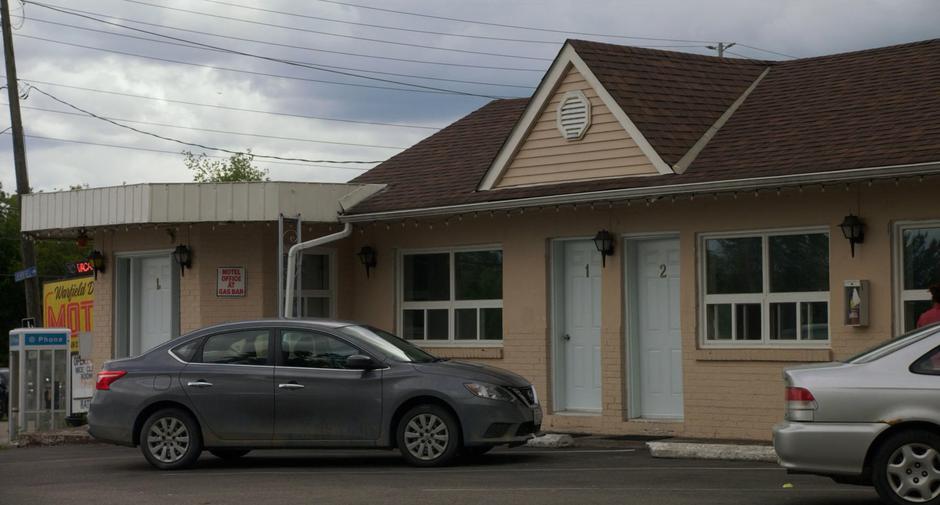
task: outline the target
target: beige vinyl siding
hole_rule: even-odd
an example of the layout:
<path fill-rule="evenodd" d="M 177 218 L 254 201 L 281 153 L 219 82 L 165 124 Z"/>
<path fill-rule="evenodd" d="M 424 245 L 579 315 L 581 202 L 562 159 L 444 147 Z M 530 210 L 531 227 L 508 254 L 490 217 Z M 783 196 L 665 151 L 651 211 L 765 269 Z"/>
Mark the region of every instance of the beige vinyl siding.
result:
<path fill-rule="evenodd" d="M 523 142 L 495 187 L 504 187 L 630 176 L 642 176 L 659 174 L 656 169 L 579 72 L 575 68 L 570 68 Z M 579 89 L 592 102 L 591 126 L 581 140 L 569 141 L 563 138 L 556 125 L 556 109 L 565 92 Z"/>

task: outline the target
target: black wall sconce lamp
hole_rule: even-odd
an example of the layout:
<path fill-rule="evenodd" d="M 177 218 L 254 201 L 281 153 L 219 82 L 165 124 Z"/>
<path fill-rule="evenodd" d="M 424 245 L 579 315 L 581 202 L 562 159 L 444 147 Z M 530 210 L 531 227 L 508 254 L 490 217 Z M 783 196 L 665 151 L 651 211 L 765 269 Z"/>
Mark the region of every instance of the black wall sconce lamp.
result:
<path fill-rule="evenodd" d="M 606 257 L 614 254 L 614 238 L 612 234 L 604 228 L 603 230 L 598 231 L 593 240 L 598 251 L 602 256 L 602 267 L 606 267 Z"/>
<path fill-rule="evenodd" d="M 865 226 L 862 220 L 857 216 L 853 214 L 850 214 L 845 217 L 840 225 L 844 236 L 850 243 L 852 257 L 854 258 L 854 252 L 855 244 L 859 244 L 864 242 L 864 230 Z"/>
<path fill-rule="evenodd" d="M 94 250 L 89 253 L 87 258 L 87 262 L 93 267 L 94 273 L 94 278 L 97 279 L 97 274 L 100 270 L 100 272 L 104 273 L 106 268 L 105 256 L 98 250 Z"/>
<path fill-rule="evenodd" d="M 180 268 L 181 277 L 182 275 L 183 277 L 185 269 L 191 268 L 192 262 L 192 251 L 188 246 L 180 244 L 173 250 L 173 256 Z"/>
<path fill-rule="evenodd" d="M 376 252 L 374 248 L 370 246 L 363 246 L 357 254 L 361 263 L 365 268 L 367 278 L 369 278 L 371 269 L 375 267 L 377 263 Z"/>

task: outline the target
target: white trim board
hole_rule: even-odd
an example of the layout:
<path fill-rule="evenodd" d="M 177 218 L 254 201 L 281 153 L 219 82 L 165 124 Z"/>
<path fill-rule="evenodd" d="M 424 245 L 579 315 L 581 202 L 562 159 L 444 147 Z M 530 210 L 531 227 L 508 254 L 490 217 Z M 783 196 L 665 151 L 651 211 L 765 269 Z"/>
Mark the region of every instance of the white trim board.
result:
<path fill-rule="evenodd" d="M 847 182 L 926 175 L 932 175 L 940 172 L 940 162 L 921 163 L 870 167 L 809 173 L 733 179 L 714 181 L 616 189 L 489 201 L 475 203 L 437 206 L 347 215 L 340 216 L 340 222 L 361 222 L 437 216 L 472 212 L 506 210 L 553 205 L 624 200 L 634 198 L 659 197 L 666 195 L 679 195 L 789 187 L 801 185 Z"/>
<path fill-rule="evenodd" d="M 612 96 L 604 87 L 590 68 L 577 53 L 572 45 L 567 41 L 547 72 L 520 119 L 515 125 L 506 141 L 501 148 L 478 188 L 480 191 L 492 190 L 505 172 L 518 150 L 522 145 L 566 74 L 572 68 L 576 69 L 583 77 L 660 174 L 674 174 L 673 170 L 654 149 Z"/>

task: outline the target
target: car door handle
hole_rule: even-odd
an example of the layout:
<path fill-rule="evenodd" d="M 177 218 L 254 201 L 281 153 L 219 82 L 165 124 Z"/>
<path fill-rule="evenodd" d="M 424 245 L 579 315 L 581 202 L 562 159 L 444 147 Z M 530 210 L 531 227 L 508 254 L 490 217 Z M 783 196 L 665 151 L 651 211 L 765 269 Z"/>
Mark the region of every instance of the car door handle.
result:
<path fill-rule="evenodd" d="M 211 387 L 214 385 L 213 384 L 203 380 L 198 380 L 200 381 L 194 381 L 186 383 L 188 387 L 197 387 L 202 388 L 207 387 Z"/>
<path fill-rule="evenodd" d="M 290 382 L 292 383 L 287 383 L 279 384 L 277 388 L 291 390 L 297 389 L 301 389 L 305 387 L 304 385 L 298 384 L 294 382 Z"/>
<path fill-rule="evenodd" d="M 564 334 L 562 338 L 566 342 L 571 340 L 571 336 L 568 334 Z"/>

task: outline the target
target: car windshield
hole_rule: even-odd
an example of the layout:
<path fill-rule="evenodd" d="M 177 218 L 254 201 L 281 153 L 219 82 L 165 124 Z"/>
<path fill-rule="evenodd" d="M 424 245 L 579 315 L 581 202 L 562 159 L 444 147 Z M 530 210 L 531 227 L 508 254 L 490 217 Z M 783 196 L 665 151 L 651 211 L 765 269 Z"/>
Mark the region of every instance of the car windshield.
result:
<path fill-rule="evenodd" d="M 352 337 L 364 340 L 381 350 L 393 359 L 404 362 L 421 363 L 428 363 L 442 360 L 430 354 L 409 342 L 383 330 L 367 326 L 347 326 L 339 328 L 340 332 Z"/>
<path fill-rule="evenodd" d="M 845 363 L 854 364 L 862 364 L 871 362 L 886 356 L 935 334 L 940 328 L 940 323 L 916 329 L 900 336 L 877 345 L 867 350 L 844 361 Z"/>

